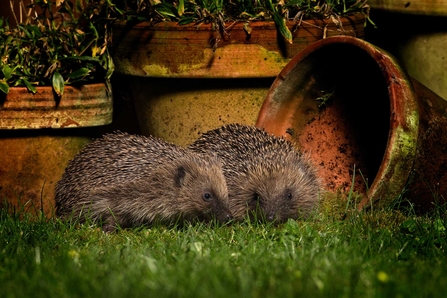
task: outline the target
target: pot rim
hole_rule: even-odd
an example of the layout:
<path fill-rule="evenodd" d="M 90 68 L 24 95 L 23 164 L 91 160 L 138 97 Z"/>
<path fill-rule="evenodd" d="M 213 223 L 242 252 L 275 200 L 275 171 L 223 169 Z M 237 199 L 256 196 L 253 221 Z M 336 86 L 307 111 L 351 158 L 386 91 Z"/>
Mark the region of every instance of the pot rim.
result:
<path fill-rule="evenodd" d="M 37 92 L 34 94 L 25 87 L 11 87 L 9 93 L 0 95 L 0 130 L 26 129 L 59 128 L 83 127 L 100 126 L 112 123 L 113 111 L 113 107 L 112 92 L 105 82 L 101 83 L 92 83 L 76 85 L 65 85 L 63 96 L 57 97 L 52 86 L 36 86 Z"/>
<path fill-rule="evenodd" d="M 149 21 L 124 21 L 120 20 L 113 23 L 113 26 L 117 28 L 127 28 L 131 27 L 135 28 L 146 29 L 151 28 L 161 30 L 210 30 L 215 31 L 213 23 L 201 23 L 197 24 L 193 22 L 188 24 L 179 25 L 178 22 L 172 21 L 165 21 L 156 23 Z M 225 24 L 229 24 L 226 30 L 230 30 L 234 28 L 243 29 L 247 22 L 252 28 L 264 29 L 265 27 L 269 29 L 276 29 L 274 20 L 250 20 L 240 19 L 242 20 L 226 21 Z M 304 27 L 324 24 L 328 25 L 329 24 L 338 25 L 329 17 L 327 18 L 318 18 L 304 19 L 300 22 L 300 21 L 287 20 L 286 22 L 287 26 L 294 26 L 299 24 Z M 359 20 L 365 21 L 367 17 L 363 12 L 354 12 L 350 14 L 341 16 L 339 18 L 342 22 L 348 20 L 352 22 L 361 21 Z"/>

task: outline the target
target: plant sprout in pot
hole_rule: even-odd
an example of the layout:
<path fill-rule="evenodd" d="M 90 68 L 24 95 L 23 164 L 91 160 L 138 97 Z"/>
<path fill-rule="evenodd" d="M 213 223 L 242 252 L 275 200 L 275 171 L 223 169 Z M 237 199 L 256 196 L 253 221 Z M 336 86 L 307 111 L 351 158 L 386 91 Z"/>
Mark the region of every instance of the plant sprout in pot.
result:
<path fill-rule="evenodd" d="M 118 3 L 124 8 L 121 13 L 130 20 L 141 21 L 149 21 L 154 23 L 165 22 L 176 22 L 180 25 L 185 25 L 193 23 L 197 25 L 209 23 L 213 24 L 213 28 L 221 34 L 221 38 L 225 38 L 227 28 L 238 22 L 244 22 L 244 28 L 249 36 L 251 33 L 250 22 L 257 21 L 274 21 L 280 33 L 289 43 L 293 43 L 293 35 L 287 23 L 293 21 L 295 29 L 303 24 L 307 24 L 312 19 L 328 19 L 342 29 L 343 24 L 340 18 L 355 13 L 363 13 L 366 19 L 372 23 L 369 17 L 369 6 L 366 0 L 284 0 L 277 1 L 273 0 L 201 0 L 197 1 L 185 0 L 125 0 Z"/>
<path fill-rule="evenodd" d="M 27 5 L 21 0 L 19 16 L 12 8 L 11 11 L 17 26 L 9 26 L 8 19 L 0 18 L 0 90 L 7 94 L 12 86 L 25 86 L 31 93 L 37 93 L 36 86 L 52 86 L 57 95 L 63 95 L 65 85 L 72 85 L 77 83 L 108 82 L 113 71 L 113 63 L 108 51 L 109 38 L 107 18 L 113 5 L 108 2 L 100 1 L 76 1 L 76 4 L 69 1 L 58 1 L 54 3 L 50 1 L 36 0 Z M 15 2 L 10 0 L 11 9 Z"/>
<path fill-rule="evenodd" d="M 126 96 L 133 101 L 142 133 L 155 135 L 180 145 L 187 145 L 205 131 L 232 122 L 254 124 L 262 102 L 275 77 L 292 57 L 312 42 L 334 35 L 349 35 L 363 38 L 365 22 L 368 18 L 369 8 L 365 1 L 275 1 L 271 0 L 209 1 L 200 0 L 166 1 L 141 1 L 123 0 L 116 3 L 125 21 L 114 23 L 113 40 L 113 58 L 122 86 L 121 90 L 128 88 Z"/>

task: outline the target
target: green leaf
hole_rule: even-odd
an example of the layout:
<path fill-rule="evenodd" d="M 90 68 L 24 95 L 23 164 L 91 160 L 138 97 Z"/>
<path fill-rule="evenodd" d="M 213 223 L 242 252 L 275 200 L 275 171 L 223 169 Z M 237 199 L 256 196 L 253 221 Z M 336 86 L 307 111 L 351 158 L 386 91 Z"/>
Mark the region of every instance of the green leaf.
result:
<path fill-rule="evenodd" d="M 182 17 L 178 23 L 180 25 L 184 25 L 189 24 L 195 21 L 195 18 L 190 16 L 186 17 L 184 17 L 186 16 Z"/>
<path fill-rule="evenodd" d="M 87 68 L 83 67 L 67 75 L 67 77 L 71 78 L 72 79 L 76 79 L 74 80 L 84 77 L 89 74 L 91 70 Z"/>
<path fill-rule="evenodd" d="M 278 13 L 274 13 L 273 16 L 275 23 L 283 37 L 291 44 L 293 43 L 293 37 L 291 32 L 288 28 L 286 24 L 286 20 L 280 15 Z"/>
<path fill-rule="evenodd" d="M 76 2 L 75 7 L 77 12 L 79 12 L 83 11 L 82 5 L 82 1 L 80 0 L 76 0 Z"/>
<path fill-rule="evenodd" d="M 155 11 L 166 19 L 170 20 L 170 19 L 174 18 L 174 20 L 177 16 L 177 11 L 175 7 L 171 4 L 167 3 L 161 3 L 154 6 Z"/>
<path fill-rule="evenodd" d="M 58 96 L 62 96 L 63 95 L 65 83 L 63 78 L 61 74 L 57 71 L 55 71 L 52 78 L 52 82 L 53 88 Z"/>
<path fill-rule="evenodd" d="M 37 90 L 27 79 L 23 78 L 22 77 L 21 81 L 27 88 L 28 90 L 34 94 L 38 91 Z"/>
<path fill-rule="evenodd" d="M 18 66 L 17 66 L 13 68 L 9 67 L 8 65 L 4 65 L 2 69 L 3 77 L 4 75 L 5 80 L 9 80 L 12 76 L 15 70 Z"/>
<path fill-rule="evenodd" d="M 103 55 L 103 60 L 101 64 L 104 69 L 106 70 L 106 74 L 105 78 L 106 80 L 110 80 L 115 68 L 111 55 L 107 54 L 108 55 Z"/>
<path fill-rule="evenodd" d="M 34 39 L 37 39 L 41 37 L 42 35 L 41 31 L 40 31 L 38 26 L 31 26 L 30 24 L 27 28 L 32 36 L 33 36 Z"/>
<path fill-rule="evenodd" d="M 9 86 L 5 80 L 0 80 L 0 91 L 5 92 L 3 93 L 8 94 L 9 92 L 10 87 Z"/>
<path fill-rule="evenodd" d="M 183 15 L 185 7 L 184 6 L 184 0 L 179 0 L 177 8 L 178 15 L 181 16 Z"/>
<path fill-rule="evenodd" d="M 114 10 L 118 13 L 120 17 L 124 15 L 126 12 L 126 10 L 118 8 L 119 7 L 114 6 Z"/>

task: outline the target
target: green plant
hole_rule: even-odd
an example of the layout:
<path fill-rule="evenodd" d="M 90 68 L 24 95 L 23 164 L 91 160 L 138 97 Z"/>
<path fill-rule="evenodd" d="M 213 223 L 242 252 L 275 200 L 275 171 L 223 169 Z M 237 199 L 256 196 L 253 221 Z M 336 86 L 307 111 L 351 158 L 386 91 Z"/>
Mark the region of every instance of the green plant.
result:
<path fill-rule="evenodd" d="M 64 85 L 85 82 L 109 81 L 113 70 L 113 62 L 108 52 L 110 15 L 115 7 L 109 0 L 85 0 L 67 1 L 61 0 L 54 2 L 46 0 L 33 0 L 30 5 L 25 5 L 24 0 L 20 0 L 21 14 L 18 18 L 12 8 L 12 12 L 18 25 L 14 27 L 9 25 L 9 21 L 4 18 L 0 18 L 0 90 L 7 94 L 12 86 L 26 86 L 30 92 L 36 93 L 36 86 L 51 85 L 58 96 L 63 95 Z M 14 1 L 10 0 L 11 9 Z M 18 19 L 26 19 L 19 23 Z"/>
<path fill-rule="evenodd" d="M 178 22 L 180 25 L 192 23 L 212 23 L 221 34 L 226 34 L 225 22 L 245 22 L 257 20 L 274 20 L 279 30 L 288 42 L 292 43 L 292 34 L 286 23 L 288 21 L 294 21 L 297 25 L 309 18 L 329 19 L 337 24 L 341 24 L 339 18 L 354 12 L 363 12 L 369 20 L 369 6 L 366 0 L 248 0 L 232 0 L 228 1 L 219 0 L 124 0 L 120 3 L 124 11 L 123 15 L 132 18 L 149 20 L 153 22 L 172 21 Z M 246 28 L 249 34 L 250 29 L 247 22 Z"/>

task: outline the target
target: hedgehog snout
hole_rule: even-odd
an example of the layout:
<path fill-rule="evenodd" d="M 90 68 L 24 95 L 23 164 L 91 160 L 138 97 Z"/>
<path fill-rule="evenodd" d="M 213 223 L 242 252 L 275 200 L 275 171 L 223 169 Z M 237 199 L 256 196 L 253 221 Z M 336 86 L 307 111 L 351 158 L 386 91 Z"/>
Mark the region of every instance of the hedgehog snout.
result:
<path fill-rule="evenodd" d="M 228 222 L 234 219 L 233 215 L 231 213 L 227 213 L 225 216 L 225 221 Z"/>
<path fill-rule="evenodd" d="M 220 223 L 227 223 L 234 219 L 233 214 L 228 210 L 225 210 L 221 211 L 217 219 Z"/>
<path fill-rule="evenodd" d="M 266 218 L 268 222 L 272 222 L 276 220 L 276 212 L 272 211 L 270 212 L 268 212 L 266 216 Z"/>

